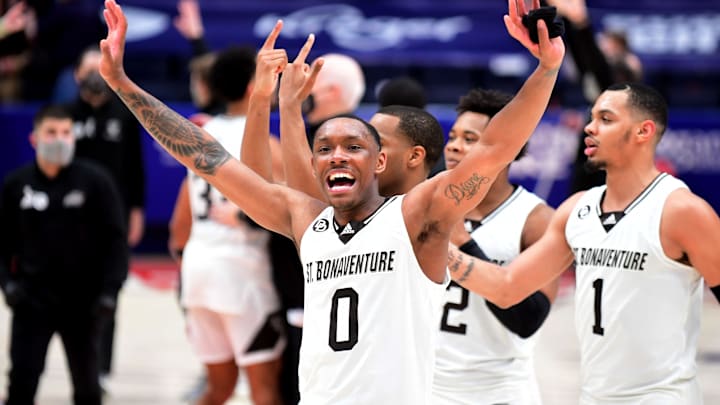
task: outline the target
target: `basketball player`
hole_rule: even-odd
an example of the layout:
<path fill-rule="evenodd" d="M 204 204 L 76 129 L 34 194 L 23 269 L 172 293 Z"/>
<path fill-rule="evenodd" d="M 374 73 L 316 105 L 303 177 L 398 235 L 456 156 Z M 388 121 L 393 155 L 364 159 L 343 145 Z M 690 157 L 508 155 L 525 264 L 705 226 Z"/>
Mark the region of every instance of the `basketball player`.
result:
<path fill-rule="evenodd" d="M 467 275 L 465 285 L 503 306 L 511 305 L 556 277 L 574 260 L 576 269 L 576 329 L 580 341 L 582 385 L 580 403 L 585 404 L 628 403 L 637 404 L 700 404 L 702 399 L 696 376 L 695 362 L 704 279 L 720 301 L 720 219 L 709 204 L 689 190 L 683 182 L 656 169 L 654 162 L 656 146 L 667 126 L 667 106 L 660 94 L 645 85 L 630 83 L 613 85 L 599 96 L 592 109 L 585 140 L 589 166 L 606 170 L 607 184 L 572 196 L 559 207 L 547 231 L 539 241 L 505 268 L 457 256 L 449 264 Z"/>
<path fill-rule="evenodd" d="M 300 370 L 302 400 L 307 403 L 429 403 L 433 361 L 433 332 L 438 301 L 445 287 L 449 229 L 483 198 L 496 174 L 515 157 L 539 121 L 547 105 L 564 52 L 561 38 L 549 39 L 546 26 L 539 22 L 540 44 L 532 44 L 520 17 L 526 10 L 509 0 L 510 15 L 504 17 L 509 33 L 539 58 L 540 64 L 511 103 L 499 113 L 483 134 L 484 148 L 475 148 L 456 168 L 419 185 L 404 196 L 385 199 L 378 194 L 377 174 L 385 168 L 385 155 L 381 152 L 377 132 L 369 124 L 353 117 L 331 119 L 319 128 L 313 143 L 313 168 L 330 205 L 284 186 L 269 183 L 229 155 L 210 135 L 188 122 L 134 84 L 123 71 L 122 60 L 127 21 L 116 2 L 107 0 L 104 13 L 110 31 L 102 42 L 103 60 L 101 71 L 105 79 L 146 128 L 175 158 L 211 183 L 259 224 L 294 239 L 298 245 L 306 272 L 305 324 L 302 349 Z M 303 126 L 299 105 L 311 86 L 304 86 L 299 94 L 283 92 L 283 83 L 296 80 L 312 82 L 319 72 L 320 62 L 308 67 L 304 62 L 310 48 L 309 41 L 292 64 L 286 65 L 280 88 L 280 117 L 290 129 Z"/>
<path fill-rule="evenodd" d="M 447 288 L 446 299 L 439 325 L 440 332 L 437 344 L 435 373 L 433 383 L 433 404 L 540 404 L 541 400 L 532 360 L 535 343 L 534 335 L 546 318 L 557 292 L 558 280 L 554 280 L 519 303 L 507 309 L 502 309 L 454 282 Z M 538 240 L 546 229 L 554 210 L 536 195 L 509 182 L 509 164 L 498 176 L 485 198 L 465 216 L 464 229 L 451 239 L 462 251 L 477 257 L 483 257 L 501 265 L 509 263 L 520 253 Z M 459 114 L 450 132 L 445 149 L 445 164 L 450 171 L 457 166 L 480 139 L 490 119 L 512 99 L 510 95 L 492 90 L 474 89 L 461 98 L 457 108 Z M 462 273 L 454 272 L 453 277 L 462 279 Z"/>
<path fill-rule="evenodd" d="M 189 340 L 196 354 L 205 366 L 207 379 L 204 391 L 198 401 L 200 405 L 223 404 L 231 397 L 235 389 L 240 367 L 244 370 L 254 404 L 280 404 L 278 381 L 281 355 L 285 344 L 278 297 L 272 282 L 270 259 L 268 253 L 269 232 L 259 228 L 202 177 L 190 172 L 181 188 L 174 217 L 184 217 L 183 212 L 192 213 L 192 225 L 188 241 L 183 250 L 181 265 L 181 302 L 186 311 Z M 229 48 L 219 53 L 210 71 L 209 80 L 212 90 L 223 102 L 226 107 L 225 112 L 210 119 L 203 127 L 235 156 L 239 157 L 255 66 L 255 50 L 241 48 Z"/>

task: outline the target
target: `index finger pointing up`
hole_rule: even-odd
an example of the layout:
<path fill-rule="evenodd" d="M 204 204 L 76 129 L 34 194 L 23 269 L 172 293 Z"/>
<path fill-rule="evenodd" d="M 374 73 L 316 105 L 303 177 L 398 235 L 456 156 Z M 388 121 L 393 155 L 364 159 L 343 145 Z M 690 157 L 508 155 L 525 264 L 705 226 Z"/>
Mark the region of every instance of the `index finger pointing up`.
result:
<path fill-rule="evenodd" d="M 274 49 L 276 41 L 279 35 L 282 28 L 283 24 L 282 20 L 278 20 L 275 25 L 273 29 L 268 36 L 263 44 L 262 49 L 267 50 Z"/>
<path fill-rule="evenodd" d="M 304 63 L 314 43 L 315 38 L 314 34 L 309 34 L 308 38 L 298 54 L 294 62 L 292 63 L 300 64 Z"/>

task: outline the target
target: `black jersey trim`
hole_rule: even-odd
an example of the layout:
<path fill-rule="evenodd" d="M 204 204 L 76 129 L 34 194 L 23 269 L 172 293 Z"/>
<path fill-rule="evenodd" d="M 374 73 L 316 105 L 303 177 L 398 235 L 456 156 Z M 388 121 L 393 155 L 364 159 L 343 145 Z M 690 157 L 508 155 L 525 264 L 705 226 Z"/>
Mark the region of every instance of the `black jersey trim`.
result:
<path fill-rule="evenodd" d="M 398 196 L 393 196 L 385 199 L 385 200 L 376 210 L 363 220 L 359 221 L 351 221 L 342 226 L 338 223 L 333 214 L 333 227 L 341 242 L 347 244 L 355 235 L 375 218 L 385 207 L 389 206 L 391 202 L 395 200 Z"/>
<path fill-rule="evenodd" d="M 660 173 L 651 183 L 624 211 L 627 214 L 633 209 L 653 191 L 661 181 L 669 175 L 666 173 Z"/>
<path fill-rule="evenodd" d="M 661 173 L 634 199 L 623 211 L 615 211 L 603 212 L 602 208 L 602 204 L 606 195 L 607 187 L 603 190 L 601 195 L 597 202 L 596 209 L 597 215 L 602 225 L 605 229 L 607 233 L 632 210 L 640 204 L 657 186 L 662 180 L 669 175 L 666 173 Z M 611 215 L 614 219 L 615 223 L 606 223 L 606 221 Z"/>

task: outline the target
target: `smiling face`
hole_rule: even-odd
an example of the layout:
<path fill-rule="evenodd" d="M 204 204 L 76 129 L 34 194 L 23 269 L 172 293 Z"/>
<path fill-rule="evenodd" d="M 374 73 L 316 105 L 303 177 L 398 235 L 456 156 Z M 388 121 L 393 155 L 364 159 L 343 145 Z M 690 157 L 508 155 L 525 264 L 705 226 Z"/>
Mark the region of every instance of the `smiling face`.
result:
<path fill-rule="evenodd" d="M 377 177 L 385 168 L 385 155 L 363 122 L 350 118 L 336 118 L 327 121 L 317 130 L 313 146 L 313 168 L 328 202 L 334 207 L 342 209 L 351 209 L 378 196 Z"/>
<path fill-rule="evenodd" d="M 476 143 L 489 122 L 490 118 L 488 115 L 467 111 L 458 116 L 448 136 L 448 140 L 445 146 L 445 164 L 448 169 L 453 169 L 464 157 Z"/>

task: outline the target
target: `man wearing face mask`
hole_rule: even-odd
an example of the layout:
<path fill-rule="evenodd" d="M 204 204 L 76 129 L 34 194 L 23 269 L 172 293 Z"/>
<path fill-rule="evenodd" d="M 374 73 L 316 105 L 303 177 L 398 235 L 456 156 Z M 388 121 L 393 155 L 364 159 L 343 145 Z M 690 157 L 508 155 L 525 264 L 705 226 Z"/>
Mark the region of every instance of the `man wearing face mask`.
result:
<path fill-rule="evenodd" d="M 7 303 L 13 310 L 10 350 L 11 363 L 6 405 L 24 405 L 33 403 L 51 337 L 57 332 L 63 343 L 74 388 L 73 394 L 74 404 L 101 404 L 101 391 L 99 386 L 98 338 L 99 326 L 114 309 L 117 293 L 126 276 L 128 259 L 126 224 L 119 194 L 106 170 L 89 161 L 73 160 L 75 145 L 71 117 L 62 107 L 50 106 L 42 109 L 36 114 L 30 140 L 37 153 L 35 161 L 8 174 L 0 191 L 0 284 Z"/>
<path fill-rule="evenodd" d="M 128 226 L 127 246 L 131 248 L 137 245 L 142 237 L 144 228 L 144 170 L 141 152 L 140 130 L 137 121 L 111 91 L 99 74 L 98 67 L 100 56 L 99 48 L 95 46 L 87 49 L 80 57 L 74 72 L 79 89 L 78 98 L 67 107 L 71 114 L 74 122 L 73 129 L 77 144 L 76 156 L 93 161 L 107 169 L 114 180 L 121 197 L 121 202 Z M 113 348 L 114 324 L 114 313 L 101 333 L 100 370 L 103 380 L 103 389 L 107 390 L 106 377 L 110 374 Z"/>

